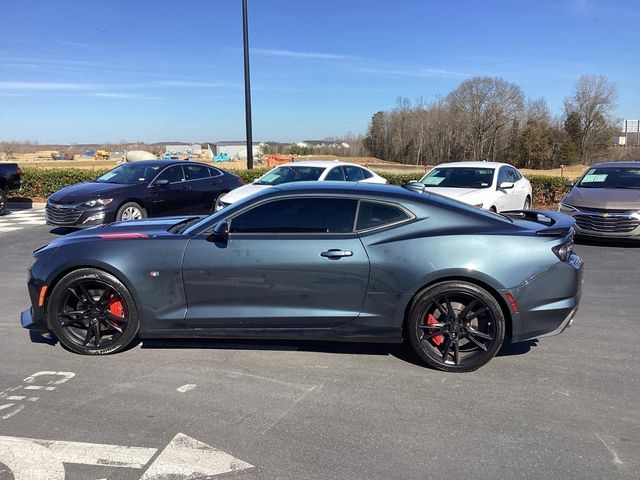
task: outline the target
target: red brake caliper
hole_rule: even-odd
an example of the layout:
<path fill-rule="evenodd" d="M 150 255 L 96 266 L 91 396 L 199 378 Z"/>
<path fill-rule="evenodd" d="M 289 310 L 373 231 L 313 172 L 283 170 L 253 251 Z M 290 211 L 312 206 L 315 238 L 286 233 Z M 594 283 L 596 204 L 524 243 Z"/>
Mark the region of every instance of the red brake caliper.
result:
<path fill-rule="evenodd" d="M 436 346 L 440 346 L 444 340 L 444 336 L 440 334 L 435 336 L 431 339 L 432 343 L 436 345 Z M 427 324 L 435 324 L 439 323 L 436 319 L 431 313 L 427 317 Z M 429 333 L 433 333 L 436 331 L 434 330 L 430 330 Z"/>
<path fill-rule="evenodd" d="M 122 302 L 117 298 L 116 297 L 112 297 L 109 301 L 108 305 L 110 313 L 118 317 L 124 318 L 124 310 Z"/>

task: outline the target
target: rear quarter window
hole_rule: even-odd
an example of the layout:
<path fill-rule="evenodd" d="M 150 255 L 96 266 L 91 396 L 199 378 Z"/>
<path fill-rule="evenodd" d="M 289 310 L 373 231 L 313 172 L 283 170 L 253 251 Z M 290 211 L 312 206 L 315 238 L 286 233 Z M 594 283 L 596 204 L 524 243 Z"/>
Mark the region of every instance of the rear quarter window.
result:
<path fill-rule="evenodd" d="M 361 201 L 358 216 L 356 228 L 359 231 L 394 224 L 411 218 L 406 211 L 397 206 L 375 202 Z"/>

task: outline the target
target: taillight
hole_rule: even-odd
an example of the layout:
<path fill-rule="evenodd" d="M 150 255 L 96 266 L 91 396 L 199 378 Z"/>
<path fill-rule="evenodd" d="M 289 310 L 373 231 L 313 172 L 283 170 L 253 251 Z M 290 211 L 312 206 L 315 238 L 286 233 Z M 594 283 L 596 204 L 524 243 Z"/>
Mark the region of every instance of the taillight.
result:
<path fill-rule="evenodd" d="M 558 245 L 552 248 L 553 251 L 560 260 L 564 262 L 569 260 L 569 259 L 573 253 L 574 249 L 574 244 L 573 240 L 570 240 L 564 244 Z"/>
<path fill-rule="evenodd" d="M 241 185 L 245 185 L 246 183 L 246 182 L 243 178 L 239 177 L 239 184 Z"/>
<path fill-rule="evenodd" d="M 18 167 L 17 170 L 17 174 L 20 175 L 22 174 L 22 171 L 20 167 Z"/>

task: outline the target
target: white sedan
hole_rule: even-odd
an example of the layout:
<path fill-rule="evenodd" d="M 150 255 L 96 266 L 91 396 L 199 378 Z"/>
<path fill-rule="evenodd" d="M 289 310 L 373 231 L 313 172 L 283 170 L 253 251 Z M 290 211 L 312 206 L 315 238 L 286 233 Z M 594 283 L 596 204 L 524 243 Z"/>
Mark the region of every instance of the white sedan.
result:
<path fill-rule="evenodd" d="M 235 189 L 221 197 L 216 202 L 215 210 L 218 211 L 231 204 L 247 197 L 259 191 L 279 184 L 302 181 L 347 181 L 386 184 L 387 180 L 368 169 L 359 165 L 343 162 L 326 160 L 328 161 L 306 161 L 286 163 L 271 170 L 250 184 Z"/>
<path fill-rule="evenodd" d="M 458 162 L 438 165 L 418 181 L 425 185 L 425 190 L 458 200 L 471 205 L 496 212 L 514 210 L 529 209 L 532 204 L 532 188 L 530 182 L 514 167 L 508 164 L 492 162 Z"/>

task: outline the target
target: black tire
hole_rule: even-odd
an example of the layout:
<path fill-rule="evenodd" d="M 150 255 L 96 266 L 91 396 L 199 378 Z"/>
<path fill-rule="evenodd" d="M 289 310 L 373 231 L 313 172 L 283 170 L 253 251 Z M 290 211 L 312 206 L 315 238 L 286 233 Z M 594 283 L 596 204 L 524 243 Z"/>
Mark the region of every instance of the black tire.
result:
<path fill-rule="evenodd" d="M 523 206 L 523 210 L 529 210 L 531 207 L 531 199 L 528 195 L 526 198 Z"/>
<path fill-rule="evenodd" d="M 4 187 L 0 189 L 0 216 L 5 215 L 7 208 L 7 206 L 8 190 Z"/>
<path fill-rule="evenodd" d="M 101 270 L 90 268 L 83 268 L 71 272 L 62 278 L 54 287 L 48 300 L 47 313 L 49 326 L 64 347 L 74 352 L 89 355 L 102 355 L 116 353 L 125 349 L 132 344 L 137 337 L 139 329 L 139 316 L 133 297 L 125 286 L 114 276 Z"/>
<path fill-rule="evenodd" d="M 426 364 L 434 369 L 451 372 L 468 372 L 476 370 L 491 360 L 496 354 L 502 344 L 505 333 L 505 319 L 501 308 L 496 299 L 484 289 L 474 284 L 462 281 L 445 281 L 433 285 L 418 293 L 414 299 L 407 321 L 407 335 L 415 352 Z M 449 316 L 449 308 L 454 313 L 453 317 Z"/>
<path fill-rule="evenodd" d="M 121 206 L 118 210 L 116 217 L 116 221 L 122 221 L 137 220 L 147 218 L 147 214 L 146 210 L 142 206 L 135 202 L 127 202 Z M 133 213 L 133 217 L 131 216 Z"/>
<path fill-rule="evenodd" d="M 495 206 L 491 206 L 489 210 L 495 213 L 497 213 L 497 208 Z"/>

